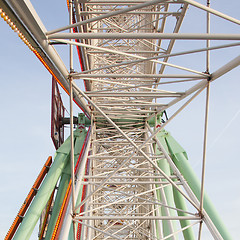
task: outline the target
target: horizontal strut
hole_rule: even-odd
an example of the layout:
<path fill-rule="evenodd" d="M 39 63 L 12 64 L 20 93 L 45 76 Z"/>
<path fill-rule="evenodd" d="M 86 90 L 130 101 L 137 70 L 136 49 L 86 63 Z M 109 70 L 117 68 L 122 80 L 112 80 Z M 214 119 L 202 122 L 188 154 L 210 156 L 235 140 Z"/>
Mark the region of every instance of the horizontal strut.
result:
<path fill-rule="evenodd" d="M 125 220 L 200 220 L 200 217 L 198 216 L 158 216 L 160 217 L 156 216 L 90 216 L 92 217 L 86 216 L 79 216 L 74 218 L 77 220 L 77 219 L 86 220 L 120 220 L 118 219 Z"/>
<path fill-rule="evenodd" d="M 56 34 L 52 34 L 48 37 L 49 41 L 51 39 L 165 39 L 169 40 L 170 39 L 191 40 L 240 40 L 240 34 L 208 34 L 200 33 L 202 34 L 194 33 L 54 33 Z"/>
<path fill-rule="evenodd" d="M 82 78 L 84 78 L 82 79 L 91 77 L 98 78 L 181 78 L 206 79 L 209 77 L 207 76 L 202 76 L 190 74 L 183 75 L 179 74 L 180 75 L 176 74 L 89 74 L 75 73 L 71 75 L 74 79 Z"/>

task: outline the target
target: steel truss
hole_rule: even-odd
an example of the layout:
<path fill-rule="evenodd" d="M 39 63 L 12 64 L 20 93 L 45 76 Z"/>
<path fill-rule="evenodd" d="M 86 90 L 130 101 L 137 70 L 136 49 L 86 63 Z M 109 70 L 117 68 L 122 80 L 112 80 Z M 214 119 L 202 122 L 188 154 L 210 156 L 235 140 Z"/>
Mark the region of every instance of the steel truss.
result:
<path fill-rule="evenodd" d="M 201 4 L 191 0 L 154 0 L 150 1 L 132 0 L 116 0 L 106 1 L 96 0 L 68 2 L 70 21 L 68 26 L 49 31 L 46 30 L 29 1 L 0 1 L 0 7 L 8 14 L 13 10 L 12 16 L 33 48 L 42 53 L 40 59 L 49 69 L 51 73 L 70 95 L 71 104 L 72 96 L 91 120 L 91 130 L 85 154 L 78 172 L 74 171 L 74 158 L 73 131 L 71 141 L 72 179 L 72 195 L 62 219 L 62 224 L 57 233 L 58 239 L 88 239 L 201 239 L 202 225 L 206 225 L 213 239 L 230 239 L 229 234 L 209 205 L 210 201 L 204 195 L 204 183 L 207 139 L 209 92 L 211 83 L 240 64 L 240 55 L 211 74 L 209 57 L 210 51 L 239 46 L 240 34 L 210 34 L 210 13 L 238 25 L 240 21 Z M 202 177 L 198 190 L 194 189 L 195 179 L 186 160 L 185 152 L 164 128 L 172 120 L 206 88 L 206 104 Z M 206 12 L 206 33 L 196 34 L 179 32 L 190 4 Z M 184 58 L 199 52 L 206 53 L 206 68 L 198 70 L 184 66 Z M 206 41 L 206 47 L 178 52 L 172 51 L 177 40 L 202 40 Z M 68 71 L 54 49 L 54 44 L 70 44 L 70 70 Z M 72 49 L 74 45 L 78 48 L 82 70 L 76 73 L 73 64 Z M 169 119 L 162 121 L 162 113 L 174 105 L 181 102 L 181 105 Z M 229 40 L 229 43 L 210 46 L 210 40 Z M 182 65 L 173 62 L 176 56 L 183 58 Z M 85 82 L 85 92 L 79 88 L 79 79 Z M 48 239 L 57 239 L 53 233 Z M 70 29 L 69 33 L 61 32 Z M 70 125 L 73 130 L 73 120 Z"/>

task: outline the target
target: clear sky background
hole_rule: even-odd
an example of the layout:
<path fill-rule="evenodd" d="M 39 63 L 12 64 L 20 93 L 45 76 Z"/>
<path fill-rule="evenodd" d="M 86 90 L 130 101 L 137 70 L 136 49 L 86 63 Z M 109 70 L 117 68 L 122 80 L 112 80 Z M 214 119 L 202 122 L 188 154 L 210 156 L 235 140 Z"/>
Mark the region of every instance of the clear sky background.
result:
<path fill-rule="evenodd" d="M 0 126 L 0 213 L 0 239 L 4 237 L 16 215 L 19 209 L 48 156 L 53 156 L 55 151 L 50 136 L 51 90 L 51 76 L 35 56 L 28 49 L 4 21 L 0 18 L 0 79 L 1 83 L 0 92 L 0 105 L 1 109 Z M 240 223 L 239 219 L 240 211 L 240 177 L 239 173 L 240 165 L 239 151 L 240 147 L 240 96 L 239 92 L 240 86 L 240 67 L 232 71 L 211 84 L 208 148 L 206 175 L 206 190 L 234 239 L 239 239 L 239 233 Z M 200 176 L 202 153 L 204 110 L 204 94 L 202 94 L 170 124 L 167 128 L 188 153 L 191 164 L 196 172 Z M 32 1 L 48 30 L 50 30 L 62 25 L 66 25 L 68 21 L 66 3 L 62 1 L 37 1 Z M 194 8 L 190 7 L 180 32 L 203 32 L 204 14 Z M 239 55 L 239 48 L 235 48 L 224 51 L 220 50 L 213 53 L 211 57 L 211 73 L 232 59 Z M 212 1 L 212 7 L 234 17 L 239 19 L 240 2 L 233 0 L 225 1 L 224 0 Z M 239 26 L 212 17 L 212 31 L 218 33 L 239 33 Z M 190 58 L 183 65 L 201 71 L 205 70 L 198 57 L 203 55 L 197 55 Z M 189 42 L 183 42 L 176 45 L 176 51 L 185 50 Z M 60 52 L 68 67 L 67 51 Z M 68 100 L 66 94 L 61 90 L 66 107 L 68 108 Z M 178 58 L 175 63 L 181 65 L 181 58 Z M 169 110 L 170 115 L 173 110 Z M 35 235 L 32 239 L 37 239 Z M 75 116 L 77 111 L 75 107 Z"/>

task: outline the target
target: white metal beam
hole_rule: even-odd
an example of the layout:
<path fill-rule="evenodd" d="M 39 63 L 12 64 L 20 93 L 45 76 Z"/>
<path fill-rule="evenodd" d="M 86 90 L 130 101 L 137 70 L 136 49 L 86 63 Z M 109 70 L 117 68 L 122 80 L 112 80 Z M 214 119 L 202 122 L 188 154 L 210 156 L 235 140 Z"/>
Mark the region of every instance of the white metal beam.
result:
<path fill-rule="evenodd" d="M 68 29 L 76 27 L 101 20 L 107 18 L 121 14 L 135 10 L 143 8 L 149 6 L 154 5 L 165 2 L 170 2 L 167 0 L 152 0 L 154 1 L 149 1 L 125 8 L 122 9 L 117 11 L 113 11 L 102 15 L 97 17 L 91 18 L 77 23 L 69 25 L 65 27 L 58 28 L 58 29 L 47 32 L 46 35 L 51 35 L 57 32 L 63 31 Z M 127 5 L 130 3 L 125 2 L 124 5 L 127 4 Z M 105 3 L 106 5 L 106 2 Z"/>
<path fill-rule="evenodd" d="M 213 81 L 217 79 L 233 69 L 239 66 L 240 64 L 240 55 L 238 56 L 220 68 L 214 72 L 212 73 L 210 77 L 211 81 Z"/>
<path fill-rule="evenodd" d="M 212 14 L 229 21 L 236 24 L 240 25 L 240 20 L 234 18 L 227 15 L 223 13 L 206 6 L 193 0 L 180 0 L 186 3 L 190 4 L 196 7 Z"/>
<path fill-rule="evenodd" d="M 8 2 L 10 3 L 16 13 L 27 28 L 37 41 L 39 45 L 43 50 L 52 63 L 51 70 L 55 73 L 62 84 L 66 89 L 69 93 L 69 83 L 68 76 L 69 78 L 69 73 L 65 65 L 60 57 L 57 53 L 53 46 L 49 45 L 45 35 L 46 29 L 29 0 L 18 0 L 20 1 L 9 0 Z M 90 116 L 90 109 L 83 100 L 77 97 L 73 99 L 75 99 L 77 103 L 81 106 L 88 116 Z"/>
<path fill-rule="evenodd" d="M 170 40 L 168 39 L 190 40 L 240 40 L 240 34 L 220 34 L 216 33 L 208 34 L 200 33 L 202 34 L 196 33 L 143 33 L 108 33 L 105 32 L 101 33 L 57 33 L 49 35 L 48 38 L 50 40 L 55 39 L 165 39 Z"/>

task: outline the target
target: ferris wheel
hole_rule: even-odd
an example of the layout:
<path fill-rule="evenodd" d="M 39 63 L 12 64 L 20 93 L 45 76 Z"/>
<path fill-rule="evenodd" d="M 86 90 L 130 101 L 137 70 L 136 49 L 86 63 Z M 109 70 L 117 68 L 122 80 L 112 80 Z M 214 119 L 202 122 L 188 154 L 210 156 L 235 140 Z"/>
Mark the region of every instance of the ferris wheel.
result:
<path fill-rule="evenodd" d="M 28 0 L 0 0 L 0 14 L 3 19 L 47 70 L 52 75 L 51 122 L 51 137 L 56 150 L 55 158 L 49 157 L 42 168 L 8 232 L 4 240 L 25 240 L 30 239 L 36 225 L 39 225 L 38 235 L 34 239 L 104 240 L 111 239 L 147 240 L 168 239 L 174 240 L 181 239 L 189 240 L 196 239 L 232 239 L 231 234 L 205 190 L 208 159 L 208 135 L 210 95 L 210 86 L 240 65 L 240 56 L 237 51 L 240 45 L 239 20 L 212 7 L 210 1 L 178 0 L 93 0 L 83 1 L 77 0 L 64 2 L 66 10 L 64 17 L 59 10 L 58 2 L 43 6 Z M 194 152 L 195 135 L 202 135 L 200 160 L 197 166 L 200 174 L 197 176 L 189 158 L 187 152 L 174 137 L 174 131 L 169 131 L 175 123 L 175 131 L 192 132 L 192 139 L 186 139 Z M 214 169 L 237 165 L 230 159 L 226 159 L 225 166 L 213 161 Z M 62 93 L 68 95 L 69 108 L 62 98 Z M 200 125 L 196 125 L 194 119 L 201 114 Z M 196 102 L 194 112 L 186 110 Z M 63 131 L 69 126 L 69 138 Z M 220 132 L 213 141 L 217 141 L 223 132 Z M 212 184 L 219 187 L 219 181 L 215 180 Z M 79 111 L 77 116 L 74 110 L 76 105 Z M 222 109 L 224 118 L 228 109 Z M 45 22 L 50 22 L 48 31 Z M 185 121 L 189 126 L 180 126 Z M 64 19 L 60 25 L 58 19 Z M 228 123 L 230 125 L 234 119 L 230 119 Z"/>

